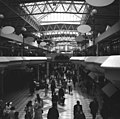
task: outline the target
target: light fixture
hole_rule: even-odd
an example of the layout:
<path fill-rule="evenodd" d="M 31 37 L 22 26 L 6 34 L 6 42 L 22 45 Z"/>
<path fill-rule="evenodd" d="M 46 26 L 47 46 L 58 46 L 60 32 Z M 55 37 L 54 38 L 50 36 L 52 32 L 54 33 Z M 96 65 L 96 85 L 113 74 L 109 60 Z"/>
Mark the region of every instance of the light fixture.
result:
<path fill-rule="evenodd" d="M 84 33 L 88 33 L 91 29 L 92 28 L 88 25 L 83 24 L 83 25 L 78 26 L 77 30 L 79 31 L 77 32 Z"/>
<path fill-rule="evenodd" d="M 2 33 L 7 34 L 12 34 L 15 30 L 15 28 L 11 26 L 6 26 L 2 28 Z"/>
<path fill-rule="evenodd" d="M 92 9 L 92 10 L 90 14 L 92 16 L 96 14 L 97 12 L 97 10 L 96 9 Z"/>
<path fill-rule="evenodd" d="M 86 1 L 89 5 L 99 7 L 103 7 L 111 4 L 116 0 L 86 0 Z"/>
<path fill-rule="evenodd" d="M 42 46 L 46 46 L 46 41 L 45 43 L 44 41 L 39 44 Z"/>
<path fill-rule="evenodd" d="M 24 39 L 29 42 L 33 42 L 34 40 L 34 38 L 32 37 L 28 37 Z"/>
<path fill-rule="evenodd" d="M 4 15 L 2 14 L 0 14 L 0 19 L 3 19 L 4 17 Z"/>
<path fill-rule="evenodd" d="M 25 32 L 27 29 L 24 27 L 22 27 L 21 30 Z"/>

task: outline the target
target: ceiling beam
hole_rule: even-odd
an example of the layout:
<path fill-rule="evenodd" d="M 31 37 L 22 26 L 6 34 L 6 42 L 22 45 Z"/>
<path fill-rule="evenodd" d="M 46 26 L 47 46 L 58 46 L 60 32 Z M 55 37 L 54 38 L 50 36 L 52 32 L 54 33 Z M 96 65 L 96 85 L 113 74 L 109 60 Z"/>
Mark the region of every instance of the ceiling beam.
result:
<path fill-rule="evenodd" d="M 39 2 L 52 1 L 50 0 L 8 0 L 12 3 L 17 3 L 21 4 L 22 3 L 26 3 Z M 79 1 L 84 2 L 86 0 L 66 0 L 69 1 Z M 65 0 L 62 1 L 65 2 Z"/>
<path fill-rule="evenodd" d="M 18 6 L 16 6 L 17 9 L 14 8 L 16 7 L 12 8 L 12 6 L 11 6 L 7 3 L 3 1 L 0 0 L 1 3 L 5 5 L 5 7 L 9 8 L 12 12 L 21 18 L 31 26 L 37 31 L 39 31 L 39 26 L 29 15 L 25 15 L 27 14 Z"/>
<path fill-rule="evenodd" d="M 59 13 L 60 13 L 67 14 L 65 13 L 72 14 L 90 14 L 88 13 L 76 12 L 68 12 L 70 11 L 66 12 L 62 12 L 52 11 L 53 12 L 49 11 L 51 12 L 43 12 L 39 13 L 41 12 L 35 13 L 30 13 L 27 15 L 33 15 L 46 14 Z"/>

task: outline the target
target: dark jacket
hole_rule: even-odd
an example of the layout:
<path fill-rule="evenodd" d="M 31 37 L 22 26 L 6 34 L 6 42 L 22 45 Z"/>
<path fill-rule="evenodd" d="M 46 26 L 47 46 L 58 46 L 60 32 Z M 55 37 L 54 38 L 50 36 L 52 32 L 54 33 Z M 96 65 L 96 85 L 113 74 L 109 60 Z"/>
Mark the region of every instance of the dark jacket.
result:
<path fill-rule="evenodd" d="M 74 114 L 75 116 L 77 112 L 78 113 L 83 112 L 82 107 L 82 105 L 76 105 L 78 104 L 74 105 Z"/>
<path fill-rule="evenodd" d="M 76 104 L 74 107 L 74 119 L 86 119 L 85 114 L 83 112 L 82 105 L 80 105 Z"/>
<path fill-rule="evenodd" d="M 51 90 L 56 88 L 56 85 L 54 80 L 52 80 L 51 85 Z"/>
<path fill-rule="evenodd" d="M 58 101 L 58 97 L 55 93 L 52 97 L 52 102 L 57 102 Z"/>
<path fill-rule="evenodd" d="M 96 114 L 98 111 L 98 106 L 99 108 L 98 103 L 97 101 L 93 101 L 89 103 L 91 104 L 89 105 L 91 112 L 91 114 Z"/>
<path fill-rule="evenodd" d="M 64 95 L 64 91 L 63 88 L 60 88 L 58 92 L 58 96 L 61 97 L 65 96 Z"/>
<path fill-rule="evenodd" d="M 47 119 L 58 119 L 59 117 L 59 113 L 57 109 L 58 108 L 53 107 L 51 108 L 50 108 L 47 115 Z"/>

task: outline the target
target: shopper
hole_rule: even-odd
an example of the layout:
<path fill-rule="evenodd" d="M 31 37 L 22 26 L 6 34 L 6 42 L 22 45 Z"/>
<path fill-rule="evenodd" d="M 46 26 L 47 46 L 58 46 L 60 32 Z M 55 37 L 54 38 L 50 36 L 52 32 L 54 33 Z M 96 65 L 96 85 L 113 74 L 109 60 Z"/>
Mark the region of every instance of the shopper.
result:
<path fill-rule="evenodd" d="M 50 108 L 47 115 L 47 119 L 59 119 L 59 114 L 58 109 L 57 109 L 55 104 L 53 103 L 52 107 Z"/>
<path fill-rule="evenodd" d="M 56 86 L 55 81 L 53 78 L 51 82 L 51 86 L 52 96 L 54 94 Z"/>
<path fill-rule="evenodd" d="M 56 93 L 57 92 L 55 92 L 52 97 L 52 104 L 55 104 L 57 108 L 58 96 Z"/>
<path fill-rule="evenodd" d="M 80 116 L 81 118 L 83 114 L 84 115 L 82 108 L 82 104 L 81 106 L 80 101 L 79 102 L 78 100 L 76 105 L 74 105 L 74 110 L 73 111 L 74 115 L 74 119 L 81 119 Z"/>
<path fill-rule="evenodd" d="M 3 100 L 0 100 L 0 119 L 2 119 L 3 115 L 3 105 L 2 107 Z"/>
<path fill-rule="evenodd" d="M 13 105 L 10 109 L 9 115 L 9 119 L 15 119 L 15 113 L 16 111 L 14 106 Z"/>
<path fill-rule="evenodd" d="M 58 92 L 58 99 L 59 105 L 60 103 L 63 107 L 64 105 L 65 99 L 64 94 L 65 96 L 65 93 L 63 89 L 63 87 L 61 87 Z"/>
<path fill-rule="evenodd" d="M 33 107 L 31 99 L 30 102 L 29 100 L 25 108 L 26 115 L 25 113 L 25 119 L 33 119 Z"/>
<path fill-rule="evenodd" d="M 45 98 L 47 96 L 48 92 L 49 86 L 46 80 L 45 85 Z"/>
<path fill-rule="evenodd" d="M 14 115 L 15 115 L 15 119 L 19 119 L 19 112 L 17 110 Z"/>
<path fill-rule="evenodd" d="M 73 81 L 69 80 L 67 86 L 68 84 L 68 91 L 70 95 L 72 91 L 72 82 Z"/>
<path fill-rule="evenodd" d="M 43 101 L 40 97 L 39 94 L 36 94 L 36 97 L 34 105 L 34 110 L 35 114 L 34 119 L 42 119 L 43 107 Z"/>
<path fill-rule="evenodd" d="M 90 108 L 91 113 L 93 118 L 94 119 L 96 118 L 96 113 L 97 115 L 99 105 L 97 99 L 95 97 L 94 100 L 90 102 L 89 106 Z"/>

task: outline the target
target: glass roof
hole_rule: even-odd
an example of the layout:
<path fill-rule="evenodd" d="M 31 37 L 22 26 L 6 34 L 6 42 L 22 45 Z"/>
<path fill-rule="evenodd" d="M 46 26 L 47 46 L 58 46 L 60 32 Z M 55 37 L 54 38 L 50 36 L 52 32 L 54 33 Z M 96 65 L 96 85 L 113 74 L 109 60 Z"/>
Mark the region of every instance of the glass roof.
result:
<path fill-rule="evenodd" d="M 87 9 L 90 7 L 83 2 L 79 1 L 57 1 L 53 0 L 55 1 L 50 1 L 38 2 L 30 3 L 20 4 L 20 5 L 27 13 L 28 14 L 32 16 L 35 21 L 41 25 L 51 24 L 56 23 L 65 23 L 80 24 L 81 18 L 82 20 L 83 13 L 86 13 L 86 9 Z"/>
<path fill-rule="evenodd" d="M 50 1 L 37 2 L 21 4 L 20 5 L 28 15 L 29 15 L 35 20 L 38 25 L 43 25 L 60 24 L 73 24 L 78 25 L 84 21 L 89 10 L 89 5 L 84 2 L 80 1 L 73 1 L 55 0 L 48 0 Z M 79 34 L 77 30 L 78 29 L 71 31 L 73 30 L 68 29 L 64 30 L 62 29 L 54 30 L 56 29 L 50 30 L 49 30 L 45 29 L 47 30 L 40 32 L 42 33 L 32 33 L 40 37 L 44 35 L 48 36 L 52 35 L 52 37 L 47 37 L 53 42 L 58 42 L 59 40 L 59 43 L 57 43 L 57 46 L 53 46 L 58 48 L 59 45 L 59 49 L 62 49 L 63 45 L 66 46 L 64 49 L 72 49 L 75 47 L 77 47 L 77 42 L 74 40 L 76 36 L 80 35 Z M 56 35 L 57 35 L 57 37 L 53 37 Z M 63 34 L 60 36 L 58 35 Z M 52 48 L 55 49 L 57 48 Z M 71 33 L 71 37 L 70 35 Z"/>

